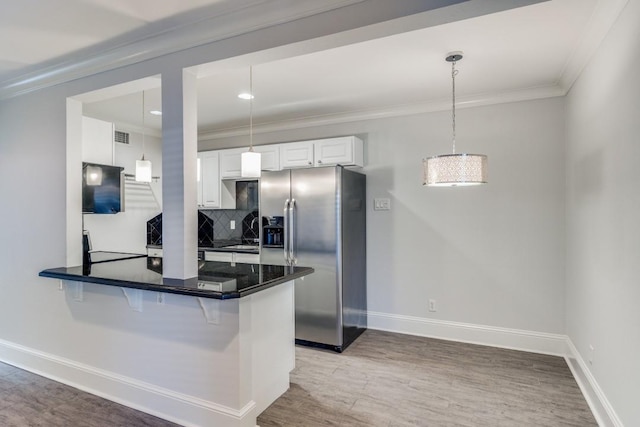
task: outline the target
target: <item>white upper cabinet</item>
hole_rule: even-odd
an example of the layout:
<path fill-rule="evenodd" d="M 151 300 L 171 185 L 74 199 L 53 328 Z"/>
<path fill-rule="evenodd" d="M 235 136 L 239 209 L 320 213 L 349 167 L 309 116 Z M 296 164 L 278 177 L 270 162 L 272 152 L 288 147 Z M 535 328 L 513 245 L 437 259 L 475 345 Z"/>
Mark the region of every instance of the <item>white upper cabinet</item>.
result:
<path fill-rule="evenodd" d="M 216 151 L 208 151 L 198 153 L 198 186 L 197 190 L 198 202 L 198 207 L 203 208 L 220 208 L 221 202 L 220 165 L 219 167 L 220 154 Z"/>
<path fill-rule="evenodd" d="M 318 140 L 279 144 L 280 148 L 280 153 L 281 169 L 339 165 L 348 166 L 364 166 L 363 141 L 357 137 L 351 136 L 341 137 Z"/>
<path fill-rule="evenodd" d="M 328 166 L 333 165 L 356 166 L 363 167 L 363 141 L 356 137 L 352 136 L 347 136 L 313 141 L 314 149 L 315 166 Z"/>
<path fill-rule="evenodd" d="M 297 168 L 314 167 L 314 141 L 305 141 L 303 142 L 280 144 L 280 165 L 281 169 Z"/>
<path fill-rule="evenodd" d="M 261 170 L 274 171 L 281 170 L 280 163 L 280 147 L 277 145 L 266 145 L 262 146 L 254 146 L 254 151 L 261 154 Z"/>
<path fill-rule="evenodd" d="M 220 174 L 222 179 L 228 179 L 241 178 L 241 157 L 242 153 L 248 151 L 248 147 L 242 147 L 244 148 L 219 150 L 220 156 Z M 261 170 L 270 170 L 268 171 L 280 170 L 280 153 L 279 146 L 275 145 L 266 145 L 264 146 L 254 146 L 254 151 L 261 154 Z"/>
<path fill-rule="evenodd" d="M 220 150 L 220 176 L 222 179 L 231 178 L 237 178 L 241 177 L 241 153 L 247 150 L 246 148 L 240 148 L 238 149 L 234 149 Z"/>
<path fill-rule="evenodd" d="M 108 165 L 114 165 L 114 126 L 112 123 L 84 116 L 82 117 L 82 160 L 85 162 Z"/>
<path fill-rule="evenodd" d="M 339 165 L 364 167 L 363 154 L 363 141 L 355 136 L 346 136 L 326 139 L 287 143 L 254 146 L 254 151 L 261 154 L 261 169 L 265 171 L 275 171 L 284 169 Z M 218 150 L 199 153 L 199 162 L 204 162 L 204 153 L 218 153 L 219 157 L 218 181 L 226 179 L 241 179 L 241 155 L 248 150 L 248 146 L 240 148 Z M 210 202 L 207 206 L 206 198 L 202 192 L 205 187 L 200 187 L 198 195 L 198 206 L 203 207 L 212 207 Z M 217 206 L 221 206 L 220 197 L 220 186 L 218 186 L 217 198 L 218 196 Z M 201 164 L 202 173 L 209 173 L 210 169 L 206 168 Z"/>

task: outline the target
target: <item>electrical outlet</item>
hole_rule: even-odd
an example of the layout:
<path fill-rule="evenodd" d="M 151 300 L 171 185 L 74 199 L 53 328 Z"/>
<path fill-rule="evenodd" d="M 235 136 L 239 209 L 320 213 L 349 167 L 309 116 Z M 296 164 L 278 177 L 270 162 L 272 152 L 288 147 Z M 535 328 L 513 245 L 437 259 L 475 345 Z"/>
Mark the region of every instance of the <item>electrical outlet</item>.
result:
<path fill-rule="evenodd" d="M 157 293 L 157 304 L 160 305 L 164 305 L 165 303 L 165 294 L 161 292 Z"/>
<path fill-rule="evenodd" d="M 374 201 L 374 210 L 390 210 L 390 199 L 388 198 L 375 198 Z"/>
<path fill-rule="evenodd" d="M 235 220 L 231 220 L 230 223 L 230 228 L 231 230 L 235 230 L 236 227 Z"/>
<path fill-rule="evenodd" d="M 589 347 L 588 363 L 591 365 L 593 365 L 593 361 L 594 351 L 595 350 L 594 346 L 590 344 Z"/>
<path fill-rule="evenodd" d="M 428 302 L 428 311 L 431 312 L 436 312 L 437 310 L 436 304 L 436 300 L 434 299 L 429 299 Z"/>

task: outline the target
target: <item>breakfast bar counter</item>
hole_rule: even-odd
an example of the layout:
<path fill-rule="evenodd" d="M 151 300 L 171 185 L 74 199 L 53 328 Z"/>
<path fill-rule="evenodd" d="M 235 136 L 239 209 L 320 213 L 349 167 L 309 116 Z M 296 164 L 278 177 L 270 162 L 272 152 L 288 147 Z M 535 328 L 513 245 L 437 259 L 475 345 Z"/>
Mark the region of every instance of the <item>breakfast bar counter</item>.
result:
<path fill-rule="evenodd" d="M 53 268 L 41 271 L 39 276 L 65 280 L 169 293 L 216 299 L 227 299 L 240 298 L 304 276 L 313 272 L 313 268 L 257 264 L 232 263 L 198 260 L 198 277 L 183 280 L 162 278 L 162 258 L 147 257 L 142 255 L 103 252 L 93 254 L 93 258 L 102 259 L 114 258 L 114 261 L 96 262 L 81 266 Z"/>
<path fill-rule="evenodd" d="M 313 272 L 313 268 L 199 261 L 199 277 L 188 280 L 174 280 L 162 278 L 162 258 L 110 253 L 97 255 L 92 259 L 101 260 L 85 266 L 53 268 L 39 272 L 42 277 L 58 279 L 60 295 L 79 329 L 92 329 L 90 344 L 85 346 L 83 364 L 79 367 L 69 363 L 61 365 L 91 384 L 95 393 L 182 425 L 229 427 L 256 427 L 257 416 L 289 388 L 289 373 L 295 367 L 294 324 L 294 280 Z"/>

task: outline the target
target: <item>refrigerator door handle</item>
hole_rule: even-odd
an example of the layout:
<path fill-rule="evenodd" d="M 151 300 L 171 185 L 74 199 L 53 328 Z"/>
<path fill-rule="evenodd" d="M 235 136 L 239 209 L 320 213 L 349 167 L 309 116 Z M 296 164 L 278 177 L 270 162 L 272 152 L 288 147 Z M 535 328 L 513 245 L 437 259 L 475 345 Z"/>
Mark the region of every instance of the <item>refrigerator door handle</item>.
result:
<path fill-rule="evenodd" d="M 283 217 L 284 225 L 284 240 L 283 244 L 284 250 L 284 257 L 286 265 L 290 265 L 290 260 L 289 237 L 288 237 L 290 233 L 288 217 L 290 210 L 290 199 L 286 199 L 284 204 L 283 213 L 284 219 Z"/>
<path fill-rule="evenodd" d="M 295 247 L 295 237 L 296 217 L 295 219 L 296 200 L 292 198 L 289 207 L 289 227 L 290 231 L 289 236 L 290 239 L 289 244 L 289 257 L 291 265 L 296 265 L 297 263 Z"/>

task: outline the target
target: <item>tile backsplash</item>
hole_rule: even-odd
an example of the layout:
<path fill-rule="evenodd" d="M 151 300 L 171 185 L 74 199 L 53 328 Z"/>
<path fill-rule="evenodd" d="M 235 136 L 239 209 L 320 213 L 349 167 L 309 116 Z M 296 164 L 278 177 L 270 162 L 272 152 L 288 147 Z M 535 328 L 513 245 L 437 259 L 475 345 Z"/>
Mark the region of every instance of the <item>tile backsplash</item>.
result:
<path fill-rule="evenodd" d="M 258 218 L 258 210 L 198 210 L 198 247 L 215 247 L 215 241 L 226 240 L 236 240 L 248 243 L 254 243 L 254 240 L 259 238 L 259 221 L 253 219 Z M 153 245 L 162 246 L 162 213 L 147 221 L 147 245 Z M 235 228 L 233 231 L 230 226 L 231 221 L 235 221 Z"/>
<path fill-rule="evenodd" d="M 227 209 L 218 209 L 214 210 L 200 210 L 200 212 L 213 220 L 213 227 L 215 240 L 241 240 L 250 241 L 259 237 L 259 221 L 252 221 L 258 216 L 258 211 Z M 231 221 L 235 221 L 235 228 L 233 231 L 230 226 Z M 251 228 L 251 222 L 255 227 Z"/>

